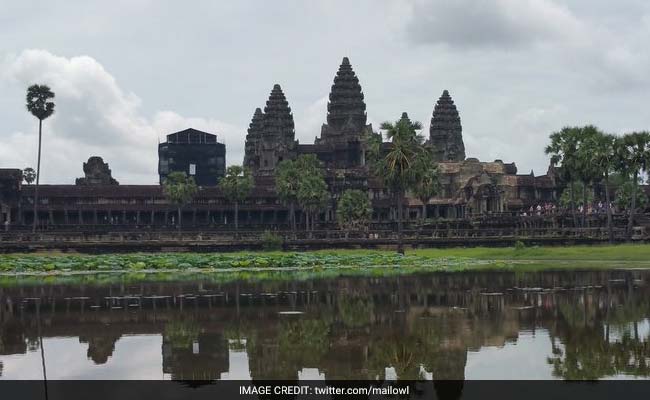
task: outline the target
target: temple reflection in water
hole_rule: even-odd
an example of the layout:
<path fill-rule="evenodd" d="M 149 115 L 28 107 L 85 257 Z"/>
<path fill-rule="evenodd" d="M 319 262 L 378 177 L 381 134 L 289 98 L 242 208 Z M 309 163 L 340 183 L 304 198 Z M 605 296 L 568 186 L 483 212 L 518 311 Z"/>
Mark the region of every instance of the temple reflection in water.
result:
<path fill-rule="evenodd" d="M 219 379 L 406 379 L 545 378 L 594 379 L 608 377 L 649 377 L 650 272 L 636 270 L 607 272 L 481 273 L 427 274 L 393 277 L 361 278 L 352 277 L 306 281 L 148 283 L 144 284 L 9 286 L 0 289 L 0 373 L 5 379 L 41 378 L 39 332 L 43 339 L 48 378 Z"/>

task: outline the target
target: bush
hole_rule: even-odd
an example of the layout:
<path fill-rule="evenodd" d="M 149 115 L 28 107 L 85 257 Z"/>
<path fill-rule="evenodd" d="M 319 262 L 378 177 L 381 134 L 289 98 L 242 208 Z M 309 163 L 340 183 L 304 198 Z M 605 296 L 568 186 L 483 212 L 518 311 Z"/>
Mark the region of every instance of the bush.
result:
<path fill-rule="evenodd" d="M 526 246 L 525 245 L 522 241 L 518 240 L 515 244 L 515 250 L 518 251 L 525 249 Z"/>
<path fill-rule="evenodd" d="M 267 230 L 262 234 L 261 240 L 262 242 L 262 248 L 267 251 L 274 250 L 281 250 L 284 241 L 282 237 Z"/>

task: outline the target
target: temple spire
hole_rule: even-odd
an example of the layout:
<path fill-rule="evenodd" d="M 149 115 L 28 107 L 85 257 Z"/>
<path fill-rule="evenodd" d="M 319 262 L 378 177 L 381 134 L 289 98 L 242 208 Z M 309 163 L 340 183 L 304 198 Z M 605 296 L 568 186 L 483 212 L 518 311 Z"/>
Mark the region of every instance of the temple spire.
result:
<path fill-rule="evenodd" d="M 435 105 L 431 121 L 430 132 L 430 142 L 433 152 L 434 160 L 439 161 L 461 161 L 465 159 L 465 149 L 462 137 L 462 127 L 459 114 L 455 104 L 448 91 L 445 89 Z"/>
<path fill-rule="evenodd" d="M 275 84 L 266 103 L 264 110 L 263 118 L 262 131 L 264 136 L 275 136 L 287 140 L 293 141 L 295 134 L 293 117 L 287 100 L 279 84 Z"/>
<path fill-rule="evenodd" d="M 366 106 L 361 86 L 357 77 L 353 70 L 348 58 L 344 57 L 336 75 L 331 90 L 329 97 L 327 123 L 332 128 L 341 130 L 347 125 L 352 125 L 359 134 L 365 126 L 366 122 Z"/>
<path fill-rule="evenodd" d="M 255 170 L 258 166 L 259 168 L 258 161 L 259 143 L 262 135 L 264 114 L 260 108 L 256 108 L 247 132 L 245 146 L 244 165 Z"/>

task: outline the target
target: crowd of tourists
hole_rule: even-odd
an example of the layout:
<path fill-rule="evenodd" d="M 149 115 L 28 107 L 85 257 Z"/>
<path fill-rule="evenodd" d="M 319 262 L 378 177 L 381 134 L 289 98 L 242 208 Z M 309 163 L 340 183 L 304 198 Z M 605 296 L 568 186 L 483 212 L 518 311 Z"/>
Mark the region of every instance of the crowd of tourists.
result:
<path fill-rule="evenodd" d="M 571 211 L 569 207 L 562 207 L 550 202 L 540 203 L 542 204 L 531 205 L 528 210 L 524 209 L 521 213 L 521 216 L 536 216 L 562 214 Z M 607 211 L 607 204 L 601 201 L 587 204 L 586 213 L 590 215 L 597 214 L 605 214 Z M 579 204 L 576 209 L 577 213 L 582 214 L 585 210 L 583 204 Z M 618 211 L 614 203 L 609 203 L 613 213 L 617 213 Z"/>

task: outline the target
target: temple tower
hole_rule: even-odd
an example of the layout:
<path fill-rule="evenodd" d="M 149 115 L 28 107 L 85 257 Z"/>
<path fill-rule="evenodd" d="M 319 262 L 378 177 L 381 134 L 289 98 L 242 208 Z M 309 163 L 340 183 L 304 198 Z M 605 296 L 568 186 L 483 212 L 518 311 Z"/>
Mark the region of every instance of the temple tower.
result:
<path fill-rule="evenodd" d="M 459 113 L 448 91 L 444 90 L 442 95 L 437 102 L 434 109 L 431 121 L 430 130 L 430 138 L 429 143 L 433 152 L 434 161 L 461 161 L 465 159 L 465 149 L 462 137 L 462 128 Z"/>
<path fill-rule="evenodd" d="M 328 146 L 333 150 L 333 156 L 328 163 L 330 167 L 341 168 L 353 167 L 364 164 L 363 144 L 366 138 L 372 131 L 372 126 L 367 124 L 366 105 L 364 101 L 364 95 L 358 78 L 353 70 L 348 58 L 344 57 L 335 78 L 329 95 L 327 123 L 322 126 L 320 138 L 316 139 L 316 144 Z"/>
<path fill-rule="evenodd" d="M 259 146 L 262 134 L 264 114 L 260 108 L 256 108 L 254 113 L 246 135 L 245 144 L 244 166 L 249 168 L 254 171 L 259 170 Z"/>
<path fill-rule="evenodd" d="M 287 100 L 280 86 L 281 85 L 275 84 L 267 102 L 261 120 L 261 127 L 258 147 L 259 165 L 256 173 L 263 175 L 273 175 L 275 168 L 279 162 L 285 159 L 292 159 L 296 157 L 297 143 L 295 136 L 294 120 Z M 259 120 L 254 123 L 260 123 Z"/>

